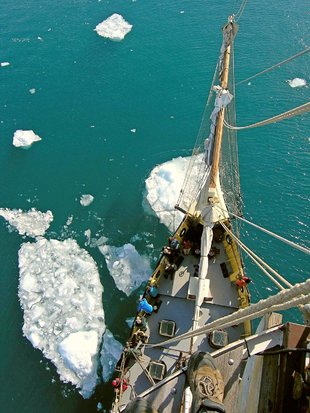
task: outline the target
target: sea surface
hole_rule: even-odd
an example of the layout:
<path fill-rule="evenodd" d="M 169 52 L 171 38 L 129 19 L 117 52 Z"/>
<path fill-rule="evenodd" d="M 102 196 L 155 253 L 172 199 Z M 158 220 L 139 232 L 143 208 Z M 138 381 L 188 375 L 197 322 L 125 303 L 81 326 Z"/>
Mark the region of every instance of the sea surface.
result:
<path fill-rule="evenodd" d="M 97 262 L 104 288 L 103 301 L 106 325 L 117 340 L 124 343 L 129 330 L 125 320 L 135 312 L 139 290 L 128 297 L 117 289 L 100 251 L 87 245 L 84 232 L 90 228 L 93 237 L 105 236 L 113 246 L 120 246 L 141 239 L 135 245 L 140 254 L 148 255 L 152 264 L 169 234 L 156 217 L 147 214 L 143 206 L 145 180 L 156 165 L 178 156 L 188 156 L 195 141 L 221 44 L 221 28 L 229 15 L 238 11 L 241 1 L 171 0 L 57 0 L 0 0 L 0 62 L 10 62 L 9 66 L 0 67 L 0 208 L 51 210 L 55 219 L 45 237 L 61 240 L 73 237 Z M 303 115 L 271 126 L 239 132 L 238 138 L 241 182 L 245 218 L 309 248 L 309 170 L 310 116 Z M 81 413 L 96 411 L 99 400 L 108 410 L 112 395 L 111 385 L 100 385 L 92 398 L 86 401 L 70 385 L 61 383 L 53 365 L 22 335 L 23 315 L 18 298 L 18 251 L 22 243 L 31 240 L 8 228 L 7 223 L 0 217 L 1 373 L 0 378 L 0 408 L 4 413 Z M 240 81 L 291 56 L 309 46 L 309 3 L 304 0 L 249 1 L 240 19 L 235 51 L 236 80 Z M 286 81 L 298 77 L 309 82 L 310 61 L 309 53 L 277 69 L 236 87 L 237 125 L 244 126 L 272 116 L 309 101 L 309 87 L 291 88 Z M 243 226 L 245 242 L 292 283 L 308 279 L 310 262 L 307 256 L 247 226 Z M 134 27 L 122 42 L 113 42 L 97 35 L 94 27 L 113 13 L 119 13 Z M 256 301 L 277 289 L 246 260 L 247 269 L 252 279 L 252 300 Z M 12 146 L 13 135 L 16 129 L 33 130 L 43 139 L 26 151 Z M 85 208 L 79 202 L 81 194 L 93 194 L 94 202 Z M 293 311 L 288 314 L 294 322 L 300 320 L 299 314 Z M 66 226 L 69 216 L 73 222 Z"/>

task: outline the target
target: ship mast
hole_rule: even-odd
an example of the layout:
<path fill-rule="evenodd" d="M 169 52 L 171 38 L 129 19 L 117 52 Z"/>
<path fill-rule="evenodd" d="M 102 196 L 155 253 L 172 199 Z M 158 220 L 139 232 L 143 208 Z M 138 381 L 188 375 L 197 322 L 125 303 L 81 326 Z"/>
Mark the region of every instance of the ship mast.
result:
<path fill-rule="evenodd" d="M 214 145 L 212 159 L 212 163 L 210 175 L 209 192 L 209 198 L 213 198 L 215 194 L 219 170 L 220 159 L 222 142 L 224 122 L 225 108 L 226 107 L 222 107 L 218 114 L 214 139 Z M 223 28 L 224 44 L 225 49 L 222 62 L 221 89 L 226 91 L 228 88 L 229 71 L 231 48 L 231 42 L 237 30 L 237 25 L 233 21 L 233 17 L 230 15 L 228 24 Z"/>

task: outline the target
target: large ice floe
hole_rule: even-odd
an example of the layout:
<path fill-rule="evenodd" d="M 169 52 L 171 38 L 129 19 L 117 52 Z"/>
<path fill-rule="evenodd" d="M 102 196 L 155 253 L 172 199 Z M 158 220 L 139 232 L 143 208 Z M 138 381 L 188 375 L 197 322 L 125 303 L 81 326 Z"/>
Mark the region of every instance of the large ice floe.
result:
<path fill-rule="evenodd" d="M 123 40 L 126 35 L 130 32 L 133 26 L 126 21 L 121 15 L 115 13 L 96 26 L 95 30 L 99 35 L 103 37 L 108 38 L 114 41 L 119 41 Z"/>
<path fill-rule="evenodd" d="M 18 231 L 20 235 L 26 235 L 32 237 L 43 236 L 53 220 L 53 215 L 51 211 L 43 212 L 39 211 L 34 208 L 30 210 L 25 212 L 20 209 L 16 209 L 0 208 L 0 214 L 10 225 Z"/>
<path fill-rule="evenodd" d="M 178 199 L 185 177 L 186 172 L 192 157 L 178 157 L 157 166 L 152 170 L 145 182 L 146 188 L 146 197 L 147 203 L 158 218 L 172 233 L 180 223 L 184 216 L 181 212 L 176 211 L 174 207 Z M 188 183 L 189 186 L 194 185 L 194 178 L 199 173 L 194 170 L 200 167 L 202 161 L 203 155 L 196 155 L 193 161 L 193 171 L 192 178 L 189 179 L 193 181 Z"/>
<path fill-rule="evenodd" d="M 148 279 L 151 274 L 151 269 L 148 257 L 139 255 L 135 247 L 131 244 L 125 244 L 124 246 L 118 247 L 106 245 L 102 245 L 98 247 L 100 251 L 104 256 L 108 269 L 114 280 L 117 288 L 122 291 L 128 296 L 144 282 Z"/>
<path fill-rule="evenodd" d="M 292 88 L 303 87 L 307 85 L 307 84 L 306 80 L 301 78 L 293 78 L 295 79 L 287 80 L 287 81 L 290 87 L 291 86 Z"/>
<path fill-rule="evenodd" d="M 16 147 L 20 147 L 25 149 L 30 148 L 30 147 L 33 143 L 41 140 L 42 139 L 31 130 L 16 130 L 13 137 L 13 145 Z"/>
<path fill-rule="evenodd" d="M 19 251 L 19 267 L 20 271 L 18 295 L 24 314 L 23 332 L 34 347 L 40 349 L 46 358 L 52 361 L 56 367 L 62 381 L 72 384 L 78 388 L 84 398 L 90 397 L 97 383 L 98 377 L 97 371 L 99 360 L 98 354 L 103 333 L 105 329 L 104 316 L 102 305 L 102 294 L 103 290 L 95 262 L 87 252 L 79 247 L 75 240 L 69 239 L 63 241 L 42 239 L 32 243 L 23 243 Z"/>
<path fill-rule="evenodd" d="M 104 382 L 107 382 L 111 377 L 114 371 L 116 365 L 121 355 L 123 348 L 122 344 L 117 341 L 112 334 L 107 328 L 103 336 L 103 340 L 100 359 L 102 367 L 102 378 Z"/>

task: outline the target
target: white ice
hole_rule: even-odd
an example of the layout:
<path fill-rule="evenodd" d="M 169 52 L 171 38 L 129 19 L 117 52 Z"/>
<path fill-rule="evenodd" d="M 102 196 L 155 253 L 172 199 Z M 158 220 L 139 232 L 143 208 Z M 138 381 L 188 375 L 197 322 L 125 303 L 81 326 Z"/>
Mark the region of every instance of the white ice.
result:
<path fill-rule="evenodd" d="M 146 190 L 146 200 L 160 221 L 162 223 L 167 226 L 168 229 L 173 232 L 181 221 L 184 215 L 180 212 L 176 211 L 174 207 L 178 199 L 184 180 L 185 176 L 191 157 L 178 157 L 157 166 L 151 171 L 150 176 L 145 180 Z M 201 161 L 201 156 L 196 156 L 197 166 Z"/>
<path fill-rule="evenodd" d="M 41 212 L 33 208 L 25 212 L 20 209 L 15 209 L 11 210 L 7 208 L 0 208 L 0 215 L 13 227 L 18 231 L 20 235 L 26 235 L 32 237 L 43 236 L 53 220 L 53 215 L 51 211 Z"/>
<path fill-rule="evenodd" d="M 287 81 L 292 88 L 301 87 L 306 86 L 307 84 L 306 80 L 301 78 L 293 78 L 295 79 L 287 80 Z"/>
<path fill-rule="evenodd" d="M 102 245 L 98 247 L 100 251 L 104 256 L 108 269 L 113 278 L 118 289 L 124 292 L 128 296 L 141 285 L 141 283 L 147 280 L 151 274 L 151 269 L 148 257 L 140 255 L 132 244 L 125 244 L 124 246 L 118 247 L 106 245 Z"/>
<path fill-rule="evenodd" d="M 94 198 L 92 195 L 88 194 L 83 194 L 82 196 L 81 194 L 80 200 L 80 204 L 83 206 L 88 206 L 93 202 Z"/>
<path fill-rule="evenodd" d="M 100 358 L 102 367 L 102 378 L 104 382 L 107 382 L 111 377 L 114 371 L 116 364 L 120 357 L 122 352 L 123 348 L 122 344 L 117 341 L 114 337 L 112 333 L 107 329 L 106 329 L 103 337 L 103 341 Z"/>
<path fill-rule="evenodd" d="M 97 267 L 94 261 L 88 253 L 79 247 L 75 240 L 69 239 L 63 241 L 42 239 L 34 243 L 23 243 L 19 251 L 19 269 L 20 269 L 18 294 L 24 314 L 23 333 L 30 341 L 34 347 L 40 349 L 46 358 L 52 361 L 56 367 L 62 381 L 71 383 L 78 388 L 84 398 L 90 397 L 97 383 L 98 353 L 103 332 L 105 328 L 102 304 L 102 288 Z"/>
<path fill-rule="evenodd" d="M 1 62 L 0 65 L 1 67 L 5 67 L 10 65 L 10 63 L 8 62 Z"/>
<path fill-rule="evenodd" d="M 13 145 L 16 147 L 29 148 L 33 143 L 41 140 L 42 139 L 31 130 L 16 130 L 13 137 Z"/>
<path fill-rule="evenodd" d="M 126 35 L 130 32 L 133 26 L 126 21 L 121 15 L 115 13 L 95 27 L 95 31 L 101 36 L 115 41 L 119 41 L 123 40 Z"/>

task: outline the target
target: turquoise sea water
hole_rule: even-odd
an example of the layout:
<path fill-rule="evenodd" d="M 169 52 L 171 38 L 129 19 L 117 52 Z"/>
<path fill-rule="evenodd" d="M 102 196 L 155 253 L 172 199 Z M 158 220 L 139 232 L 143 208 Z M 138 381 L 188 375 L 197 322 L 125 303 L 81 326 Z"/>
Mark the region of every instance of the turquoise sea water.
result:
<path fill-rule="evenodd" d="M 155 244 L 151 254 L 142 242 L 135 245 L 140 253 L 156 256 L 169 233 L 155 218 L 146 215 L 142 206 L 145 179 L 155 165 L 181 155 L 188 155 L 195 140 L 212 77 L 221 41 L 220 29 L 228 15 L 238 10 L 241 1 L 152 0 L 122 1 L 69 0 L 52 2 L 45 0 L 1 0 L 0 5 L 0 62 L 9 61 L 11 66 L 0 68 L 0 207 L 28 209 L 34 207 L 41 211 L 51 210 L 55 218 L 46 237 L 60 239 L 74 237 L 83 248 L 86 240 L 84 233 L 86 229 L 109 238 L 111 245 L 122 246 L 137 234 L 152 233 L 147 242 Z M 309 115 L 304 115 L 278 124 L 239 133 L 240 168 L 245 217 L 297 242 L 309 246 Z M 108 408 L 112 392 L 108 385 L 102 385 L 91 399 L 86 401 L 68 385 L 61 384 L 54 368 L 22 335 L 23 318 L 17 296 L 18 282 L 18 249 L 24 240 L 15 232 L 8 232 L 6 222 L 0 221 L 1 264 L 0 269 L 1 313 L 1 386 L 0 405 L 3 412 L 94 412 L 99 400 Z M 309 45 L 309 11 L 306 0 L 249 1 L 241 19 L 235 52 L 236 79 L 241 80 L 294 54 Z M 237 88 L 237 124 L 243 125 L 258 121 L 309 101 L 309 88 L 292 89 L 285 80 L 300 77 L 309 81 L 310 56 L 304 55 L 277 70 L 252 80 L 251 85 L 243 84 Z M 309 261 L 305 256 L 245 226 L 245 242 L 292 282 L 308 279 Z M 124 343 L 128 330 L 124 319 L 134 313 L 138 292 L 128 298 L 117 290 L 98 249 L 85 247 L 97 262 L 104 289 L 103 302 L 107 325 L 118 340 Z M 101 38 L 92 29 L 116 11 L 134 26 L 123 42 L 116 43 Z M 32 129 L 43 139 L 26 152 L 12 146 L 13 133 L 16 129 Z M 254 301 L 275 289 L 248 262 L 247 266 L 253 280 L 252 295 Z M 82 193 L 90 193 L 96 198 L 90 207 L 84 208 L 78 203 Z M 64 226 L 69 216 L 74 216 L 70 229 L 64 232 Z M 31 88 L 37 89 L 35 94 L 28 93 Z M 293 319 L 298 319 L 298 314 L 292 314 Z"/>

